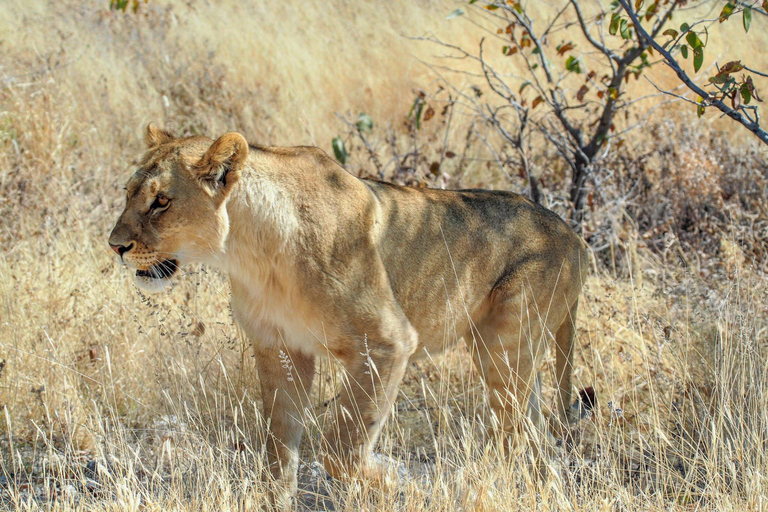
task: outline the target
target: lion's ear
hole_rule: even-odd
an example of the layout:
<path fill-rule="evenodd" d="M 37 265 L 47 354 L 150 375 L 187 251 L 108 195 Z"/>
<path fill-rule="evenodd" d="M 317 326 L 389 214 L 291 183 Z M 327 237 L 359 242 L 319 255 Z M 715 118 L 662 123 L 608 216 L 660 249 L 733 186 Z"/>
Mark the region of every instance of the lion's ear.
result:
<path fill-rule="evenodd" d="M 199 179 L 215 194 L 223 191 L 223 198 L 231 191 L 232 187 L 240 177 L 241 171 L 249 153 L 249 147 L 245 138 L 237 132 L 230 132 L 219 137 L 210 147 L 195 167 Z"/>
<path fill-rule="evenodd" d="M 153 123 L 149 123 L 146 130 L 145 139 L 147 145 L 150 149 L 165 143 L 172 141 L 175 137 L 171 133 L 160 128 Z"/>

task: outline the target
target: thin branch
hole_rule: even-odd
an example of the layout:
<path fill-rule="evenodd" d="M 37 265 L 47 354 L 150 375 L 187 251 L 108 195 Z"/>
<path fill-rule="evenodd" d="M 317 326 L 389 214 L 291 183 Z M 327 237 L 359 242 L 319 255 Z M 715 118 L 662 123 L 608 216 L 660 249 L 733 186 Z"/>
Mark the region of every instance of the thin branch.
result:
<path fill-rule="evenodd" d="M 664 57 L 666 63 L 676 74 L 681 81 L 692 91 L 709 102 L 710 105 L 715 106 L 719 110 L 748 129 L 754 134 L 764 143 L 768 146 L 768 132 L 760 128 L 759 124 L 751 121 L 744 115 L 740 112 L 729 107 L 722 101 L 712 96 L 696 84 L 685 72 L 679 65 L 672 55 L 656 42 L 651 35 L 648 34 L 642 26 L 636 15 L 629 5 L 627 0 L 618 0 L 620 4 L 632 21 L 638 34 L 660 54 Z"/>
<path fill-rule="evenodd" d="M 699 107 L 699 103 L 688 98 L 682 95 L 677 94 L 671 91 L 663 90 L 656 84 L 646 76 L 644 77 L 655 89 L 661 93 L 672 97 L 692 104 Z"/>
<path fill-rule="evenodd" d="M 553 28 L 557 20 L 567 9 L 567 5 L 565 5 L 555 16 L 544 31 L 541 36 L 542 39 L 545 39 L 549 33 Z"/>
<path fill-rule="evenodd" d="M 454 113 L 455 102 L 453 98 L 449 92 L 449 101 L 447 107 L 449 111 L 449 116 L 447 122 L 445 133 L 443 141 L 443 146 L 441 152 L 438 168 L 442 168 L 446 155 L 451 125 Z"/>
<path fill-rule="evenodd" d="M 736 4 L 742 8 L 747 7 L 751 7 L 752 11 L 762 15 L 764 16 L 768 16 L 768 12 L 765 11 L 761 9 L 756 5 L 752 5 L 752 3 L 751 2 L 741 1 L 737 1 Z"/>
<path fill-rule="evenodd" d="M 506 177 L 511 181 L 513 180 L 512 176 L 507 172 L 501 160 L 490 142 L 475 128 L 475 134 L 486 146 L 492 155 L 495 161 L 499 168 Z"/>
<path fill-rule="evenodd" d="M 675 101 L 675 99 L 669 99 L 658 103 L 649 109 L 633 124 L 615 133 L 611 134 L 608 140 L 616 139 L 637 128 L 645 125 L 645 121 L 656 111 Z M 645 96 L 645 99 L 658 96 L 657 94 Z"/>
<path fill-rule="evenodd" d="M 379 159 L 375 150 L 365 136 L 359 124 L 351 122 L 343 116 L 338 113 L 335 113 L 336 117 L 346 124 L 349 130 L 355 132 L 360 140 L 362 141 L 369 155 L 369 158 L 373 163 L 376 168 L 379 178 L 383 180 L 385 176 L 383 167 Z"/>
<path fill-rule="evenodd" d="M 612 68 L 614 67 L 613 61 L 619 62 L 619 56 L 614 52 L 593 38 L 590 33 L 581 11 L 580 6 L 577 0 L 571 0 L 571 2 L 577 15 L 580 27 L 585 37 L 592 46 L 608 57 Z"/>
<path fill-rule="evenodd" d="M 549 83 L 553 83 L 552 74 L 547 59 L 545 58 L 545 54 L 543 46 L 539 38 L 534 34 L 532 24 L 513 8 L 514 7 L 504 5 L 504 9 L 508 12 L 510 12 L 513 16 L 528 33 L 528 35 L 535 45 L 538 50 L 540 63 Z"/>
<path fill-rule="evenodd" d="M 768 74 L 764 72 L 763 72 L 744 66 L 744 69 L 748 70 L 750 72 L 758 75 L 764 77 L 768 78 Z"/>
<path fill-rule="evenodd" d="M 485 38 L 482 38 L 479 44 L 479 61 L 485 77 L 485 79 L 489 86 L 495 93 L 508 102 L 516 106 L 518 105 L 517 101 L 513 92 L 503 80 L 499 77 L 494 68 L 493 68 L 487 64 L 484 58 L 484 50 L 483 46 Z M 497 84 L 503 88 L 503 91 L 497 88 Z"/>
<path fill-rule="evenodd" d="M 672 2 L 670 6 L 664 14 L 663 16 L 658 17 L 652 29 L 652 35 L 655 39 L 663 27 L 665 23 L 669 20 L 678 3 L 678 0 Z"/>

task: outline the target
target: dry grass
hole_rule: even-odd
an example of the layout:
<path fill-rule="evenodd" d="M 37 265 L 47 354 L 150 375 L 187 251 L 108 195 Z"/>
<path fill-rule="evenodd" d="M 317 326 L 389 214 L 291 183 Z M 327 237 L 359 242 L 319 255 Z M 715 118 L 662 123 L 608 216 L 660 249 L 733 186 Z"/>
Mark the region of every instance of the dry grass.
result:
<path fill-rule="evenodd" d="M 268 8 L 241 2 L 148 3 L 139 15 L 109 13 L 107 3 L 9 1 L 0 12 L 0 230 L 0 508 L 65 510 L 245 510 L 262 505 L 265 494 L 257 377 L 249 348 L 231 320 L 226 278 L 206 268 L 190 268 L 168 294 L 147 297 L 137 292 L 106 246 L 106 236 L 122 204 L 121 186 L 141 148 L 137 133 L 151 119 L 182 133 L 216 134 L 234 128 L 261 143 L 329 145 L 330 138 L 345 129 L 332 113 L 365 111 L 397 137 L 418 86 L 434 91 L 434 78 L 417 60 L 428 60 L 436 50 L 400 37 L 431 32 L 466 45 L 477 40 L 469 25 L 443 20 L 456 5 L 439 2 L 394 4 L 282 2 Z M 328 481 L 316 467 L 319 431 L 338 382 L 330 362 L 319 379 L 303 455 L 301 506 L 317 509 L 488 510 L 513 509 L 593 510 L 678 509 L 765 510 L 768 506 L 768 354 L 768 285 L 765 272 L 766 200 L 765 151 L 752 148 L 732 150 L 729 139 L 717 135 L 717 124 L 683 131 L 681 118 L 644 129 L 629 151 L 607 165 L 629 181 L 606 178 L 586 228 L 595 250 L 597 270 L 588 282 L 578 335 L 577 384 L 597 390 L 598 407 L 576 427 L 579 441 L 570 451 L 559 447 L 549 466 L 553 475 L 544 485 L 535 480 L 524 456 L 506 461 L 486 431 L 489 415 L 482 388 L 463 348 L 412 367 L 377 450 L 410 471 L 399 487 L 387 490 Z M 487 164 L 488 156 L 476 142 L 468 145 L 466 163 L 449 169 L 446 183 L 521 188 L 521 182 L 503 179 Z M 463 148 L 467 119 L 457 113 L 454 144 Z M 556 166 L 543 177 L 557 191 L 563 176 Z"/>

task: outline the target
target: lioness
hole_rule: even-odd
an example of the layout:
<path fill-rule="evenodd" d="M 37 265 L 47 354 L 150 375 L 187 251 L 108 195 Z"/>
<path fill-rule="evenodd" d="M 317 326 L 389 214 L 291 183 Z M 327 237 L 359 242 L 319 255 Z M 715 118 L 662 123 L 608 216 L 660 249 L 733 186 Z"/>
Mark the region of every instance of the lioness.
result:
<path fill-rule="evenodd" d="M 488 388 L 492 407 L 502 432 L 517 432 L 525 422 L 520 415 L 528 405 L 535 425 L 541 425 L 536 393 L 531 393 L 549 338 L 556 341 L 557 404 L 562 421 L 566 422 L 571 399 L 572 353 L 576 313 L 587 262 L 584 242 L 556 214 L 514 193 L 477 190 L 451 191 L 409 188 L 352 176 L 317 147 L 250 147 L 240 133 L 226 133 L 215 141 L 202 137 L 177 138 L 150 123 L 146 135 L 148 150 L 127 185 L 127 203 L 108 240 L 111 247 L 135 272 L 136 285 L 149 290 L 163 289 L 181 265 L 197 261 L 221 268 L 230 276 L 235 318 L 255 348 L 265 413 L 270 429 L 268 456 L 272 474 L 290 491 L 295 490 L 300 438 L 317 356 L 330 356 L 341 362 L 347 371 L 333 425 L 324 436 L 325 466 L 333 476 L 376 474 L 369 457 L 409 361 L 438 352 L 463 337 Z"/>

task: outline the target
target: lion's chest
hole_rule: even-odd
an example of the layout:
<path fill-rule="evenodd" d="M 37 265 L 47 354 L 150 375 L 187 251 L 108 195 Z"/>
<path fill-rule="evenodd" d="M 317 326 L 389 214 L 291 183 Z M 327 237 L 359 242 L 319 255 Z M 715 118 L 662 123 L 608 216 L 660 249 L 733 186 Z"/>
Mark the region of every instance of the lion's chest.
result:
<path fill-rule="evenodd" d="M 286 347 L 291 350 L 313 355 L 317 355 L 326 352 L 323 341 L 323 329 L 313 313 L 305 304 L 299 291 L 288 283 L 279 281 L 272 277 L 264 279 L 252 279 L 246 283 L 231 276 L 233 299 L 233 313 L 237 322 L 249 337 L 251 342 L 274 347 Z"/>

